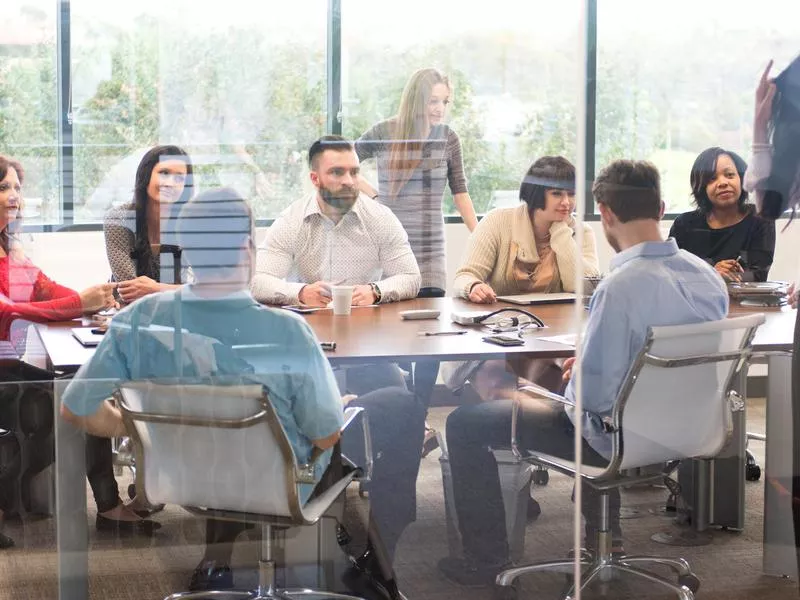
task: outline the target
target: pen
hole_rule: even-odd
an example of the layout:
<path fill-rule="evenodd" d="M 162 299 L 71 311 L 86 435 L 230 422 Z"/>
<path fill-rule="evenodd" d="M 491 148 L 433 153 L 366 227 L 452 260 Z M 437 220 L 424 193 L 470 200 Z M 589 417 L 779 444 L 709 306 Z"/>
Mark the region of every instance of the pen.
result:
<path fill-rule="evenodd" d="M 452 331 L 427 331 L 419 332 L 419 335 L 426 336 L 436 336 L 455 335 L 459 335 L 467 333 L 467 330 L 456 330 Z"/>

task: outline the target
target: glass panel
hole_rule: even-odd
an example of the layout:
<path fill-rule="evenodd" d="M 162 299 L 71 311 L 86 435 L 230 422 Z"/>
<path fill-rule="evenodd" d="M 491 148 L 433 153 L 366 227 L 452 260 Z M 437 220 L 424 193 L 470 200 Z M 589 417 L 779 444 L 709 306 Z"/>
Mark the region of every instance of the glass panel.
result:
<path fill-rule="evenodd" d="M 326 11 L 314 0 L 279 4 L 233 0 L 221 11 L 217 5 L 180 0 L 166 5 L 151 1 L 113 6 L 94 0 L 75 0 L 72 4 L 75 135 L 76 222 L 99 221 L 109 206 L 131 201 L 136 167 L 146 149 L 157 144 L 178 144 L 192 155 L 198 187 L 232 186 L 250 199 L 259 218 L 273 217 L 304 190 L 305 175 L 304 152 L 325 127 L 326 77 L 325 67 Z"/>
<path fill-rule="evenodd" d="M 579 3 L 542 4 L 516 0 L 499 0 L 489 9 L 483 4 L 454 5 L 416 0 L 403 3 L 402 9 L 389 12 L 382 3 L 365 0 L 344 0 L 342 65 L 344 117 L 343 126 L 344 136 L 356 138 L 377 123 L 396 115 L 404 85 L 415 70 L 433 66 L 449 77 L 453 89 L 447 121 L 460 138 L 467 181 L 475 209 L 480 215 L 497 206 L 514 206 L 518 201 L 519 180 L 534 158 L 546 154 L 562 154 L 573 159 L 575 152 L 576 23 Z M 364 173 L 374 185 L 378 185 L 373 163 L 366 163 Z M 455 208 L 448 189 L 444 207 L 445 214 L 455 214 Z M 532 36 L 531 23 L 541 23 Z"/>
<path fill-rule="evenodd" d="M 3 19 L 5 24 L 0 30 L 0 153 L 18 159 L 25 167 L 24 198 L 24 219 L 26 224 L 39 224 L 57 222 L 60 218 L 57 148 L 58 132 L 56 37 L 56 2 L 52 0 L 8 0 L 3 2 Z"/>
<path fill-rule="evenodd" d="M 679 213 L 692 208 L 689 175 L 695 158 L 704 148 L 719 146 L 738 153 L 747 161 L 752 137 L 753 97 L 756 82 L 769 57 L 775 58 L 776 65 L 785 65 L 797 54 L 800 35 L 800 22 L 793 18 L 779 19 L 777 15 L 793 13 L 797 5 L 791 0 L 769 0 L 757 3 L 743 1 L 725 3 L 678 1 L 652 18 L 649 8 L 633 0 L 621 0 L 613 2 L 598 2 L 596 157 L 597 170 L 615 158 L 649 159 L 659 168 L 667 213 Z"/>

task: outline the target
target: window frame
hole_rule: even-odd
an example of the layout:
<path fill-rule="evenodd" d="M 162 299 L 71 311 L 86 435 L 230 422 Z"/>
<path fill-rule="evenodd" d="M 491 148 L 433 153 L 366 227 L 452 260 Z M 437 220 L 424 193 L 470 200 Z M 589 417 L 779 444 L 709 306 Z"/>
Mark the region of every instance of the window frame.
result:
<path fill-rule="evenodd" d="M 71 65 L 71 15 L 70 0 L 58 0 L 56 53 L 58 92 L 58 158 L 60 190 L 59 198 L 61 219 L 59 223 L 43 224 L 27 224 L 22 227 L 25 232 L 89 231 L 102 231 L 102 223 L 77 224 L 74 220 L 75 193 L 73 180 L 74 154 Z M 326 101 L 327 113 L 326 134 L 342 134 L 342 0 L 327 0 L 326 68 L 327 72 Z M 593 180 L 595 173 L 597 74 L 597 0 L 587 0 L 586 40 L 587 44 L 586 87 L 586 153 L 585 158 L 587 180 Z M 599 215 L 595 213 L 595 204 L 591 193 L 587 191 L 583 212 L 583 219 L 588 222 L 599 221 Z M 445 224 L 463 223 L 463 219 L 458 215 L 445 215 Z M 274 222 L 274 218 L 257 219 L 257 226 L 264 227 Z M 681 213 L 669 213 L 664 215 L 665 220 L 673 219 Z"/>

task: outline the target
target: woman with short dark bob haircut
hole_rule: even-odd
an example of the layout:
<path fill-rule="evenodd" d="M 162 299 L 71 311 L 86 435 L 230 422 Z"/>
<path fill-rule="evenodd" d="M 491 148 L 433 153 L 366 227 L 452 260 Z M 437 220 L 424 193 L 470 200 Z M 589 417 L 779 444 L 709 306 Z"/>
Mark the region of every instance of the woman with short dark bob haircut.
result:
<path fill-rule="evenodd" d="M 134 197 L 131 203 L 110 209 L 107 213 L 104 222 L 106 250 L 114 281 L 120 282 L 118 289 L 121 300 L 128 303 L 146 295 L 172 288 L 182 281 L 174 281 L 172 285 L 161 281 L 162 266 L 161 255 L 171 241 L 170 223 L 175 221 L 174 216 L 193 194 L 193 170 L 191 160 L 186 151 L 175 145 L 164 145 L 151 148 L 140 161 L 135 178 Z"/>
<path fill-rule="evenodd" d="M 748 203 L 748 192 L 741 187 L 748 164 L 736 153 L 719 147 L 712 147 L 702 151 L 695 161 L 690 174 L 690 181 L 693 199 L 697 209 L 680 215 L 673 223 L 669 235 L 675 239 L 679 247 L 688 251 L 709 262 L 725 280 L 730 282 L 749 281 L 766 281 L 773 260 L 775 244 L 775 224 L 759 217 L 753 205 Z"/>

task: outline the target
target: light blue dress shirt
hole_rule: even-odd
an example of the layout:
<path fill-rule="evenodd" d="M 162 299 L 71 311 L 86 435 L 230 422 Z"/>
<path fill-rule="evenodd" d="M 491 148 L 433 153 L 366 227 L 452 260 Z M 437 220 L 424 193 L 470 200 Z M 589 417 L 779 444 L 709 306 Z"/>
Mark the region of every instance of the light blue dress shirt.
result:
<path fill-rule="evenodd" d="M 179 292 L 173 291 L 148 296 L 134 303 L 117 314 L 91 360 L 83 365 L 65 391 L 62 402 L 76 415 L 92 415 L 104 400 L 109 398 L 120 382 L 125 380 L 218 377 L 248 374 L 253 381 L 267 386 L 270 399 L 285 430 L 298 462 L 306 463 L 312 450 L 311 440 L 328 437 L 342 427 L 343 410 L 334 375 L 311 329 L 303 319 L 287 311 L 261 306 L 247 291 L 220 298 L 204 298 L 192 293 L 192 286 L 184 286 Z M 179 318 L 182 331 L 182 366 L 177 363 L 173 349 L 175 321 Z M 330 461 L 330 449 L 314 464 L 317 481 Z M 304 502 L 314 488 L 303 484 L 299 490 Z"/>
<path fill-rule="evenodd" d="M 611 260 L 611 272 L 598 286 L 591 301 L 587 326 L 583 341 L 581 372 L 584 409 L 601 417 L 610 416 L 620 387 L 634 358 L 643 347 L 649 327 L 688 324 L 724 319 L 727 315 L 729 303 L 726 285 L 714 269 L 701 259 L 677 247 L 675 240 L 670 238 L 666 241 L 641 243 L 618 254 Z M 583 418 L 583 436 L 596 451 L 607 458 L 611 456 L 611 435 L 603 431 L 598 419 Z M 576 394 L 571 380 L 565 392 L 567 398 L 574 401 Z M 572 408 L 568 406 L 567 413 L 574 424 L 577 419 Z"/>

